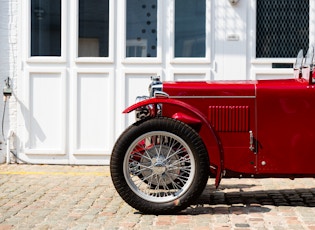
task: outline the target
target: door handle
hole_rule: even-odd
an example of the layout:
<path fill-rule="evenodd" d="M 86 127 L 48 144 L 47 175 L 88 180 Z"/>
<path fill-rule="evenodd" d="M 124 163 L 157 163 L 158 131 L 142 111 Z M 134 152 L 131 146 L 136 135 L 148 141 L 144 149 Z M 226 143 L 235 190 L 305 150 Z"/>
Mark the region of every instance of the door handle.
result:
<path fill-rule="evenodd" d="M 250 129 L 249 134 L 249 140 L 250 138 L 249 144 L 250 146 L 249 147 L 250 151 L 254 152 L 256 155 L 256 150 L 254 144 L 254 138 L 253 133 Z"/>
<path fill-rule="evenodd" d="M 213 74 L 217 74 L 217 62 L 215 59 L 212 64 L 211 70 Z"/>

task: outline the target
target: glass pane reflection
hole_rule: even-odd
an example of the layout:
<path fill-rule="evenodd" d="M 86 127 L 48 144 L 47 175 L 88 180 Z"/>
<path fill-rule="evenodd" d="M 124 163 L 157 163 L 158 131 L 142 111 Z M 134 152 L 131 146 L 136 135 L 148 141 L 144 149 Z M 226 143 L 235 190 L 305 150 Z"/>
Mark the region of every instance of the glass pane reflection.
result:
<path fill-rule="evenodd" d="M 109 39 L 109 0 L 79 0 L 79 28 L 78 51 L 78 57 L 108 57 Z"/>
<path fill-rule="evenodd" d="M 175 57 L 205 57 L 205 28 L 206 16 L 205 11 L 206 5 L 206 1 L 204 0 L 190 1 L 192 0 L 176 0 L 175 3 Z"/>
<path fill-rule="evenodd" d="M 127 16 L 126 21 L 126 57 L 157 57 L 156 47 L 157 49 L 157 0 L 126 0 L 127 5 L 126 12 Z"/>
<path fill-rule="evenodd" d="M 61 56 L 61 0 L 32 0 L 31 3 L 31 56 Z"/>

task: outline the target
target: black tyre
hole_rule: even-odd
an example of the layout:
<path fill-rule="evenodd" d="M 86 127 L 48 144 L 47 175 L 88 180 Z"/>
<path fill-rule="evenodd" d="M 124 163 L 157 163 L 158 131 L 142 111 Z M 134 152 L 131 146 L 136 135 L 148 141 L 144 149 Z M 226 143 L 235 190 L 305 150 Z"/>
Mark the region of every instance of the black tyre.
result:
<path fill-rule="evenodd" d="M 131 206 L 144 213 L 157 214 L 167 214 L 174 213 L 186 208 L 189 205 L 201 194 L 207 184 L 209 168 L 209 163 L 207 151 L 199 135 L 189 126 L 177 120 L 162 117 L 138 122 L 132 125 L 120 136 L 115 145 L 112 154 L 110 167 L 112 180 L 117 191 L 122 198 Z"/>

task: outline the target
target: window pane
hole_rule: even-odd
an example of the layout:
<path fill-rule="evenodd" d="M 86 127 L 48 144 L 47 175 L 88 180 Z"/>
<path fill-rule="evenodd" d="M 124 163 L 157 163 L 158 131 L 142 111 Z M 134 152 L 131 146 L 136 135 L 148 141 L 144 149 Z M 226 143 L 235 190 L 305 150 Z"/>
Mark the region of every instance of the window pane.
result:
<path fill-rule="evenodd" d="M 61 0 L 32 0 L 31 3 L 31 56 L 61 56 Z"/>
<path fill-rule="evenodd" d="M 206 20 L 205 16 L 206 1 L 204 0 L 190 1 L 192 0 L 176 0 L 175 3 L 175 57 L 205 57 L 205 24 Z"/>
<path fill-rule="evenodd" d="M 79 0 L 79 24 L 78 57 L 108 57 L 109 37 L 109 0 Z"/>
<path fill-rule="evenodd" d="M 156 47 L 157 49 L 157 0 L 126 0 L 127 6 L 126 13 L 127 11 L 126 32 L 126 57 L 157 57 Z"/>
<path fill-rule="evenodd" d="M 276 0 L 259 0 L 257 3 L 257 24 L 256 35 L 257 39 L 256 44 L 256 57 L 263 58 L 270 58 L 283 57 L 288 58 L 295 57 L 300 49 L 308 50 L 309 42 L 309 0 Z"/>

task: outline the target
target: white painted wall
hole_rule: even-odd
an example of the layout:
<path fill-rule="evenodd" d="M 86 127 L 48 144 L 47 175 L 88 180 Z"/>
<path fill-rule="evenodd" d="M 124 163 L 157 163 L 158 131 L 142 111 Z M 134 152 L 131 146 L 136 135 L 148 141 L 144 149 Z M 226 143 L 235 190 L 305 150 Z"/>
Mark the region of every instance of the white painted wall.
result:
<path fill-rule="evenodd" d="M 1 123 L 3 114 L 4 102 L 2 99 L 2 93 L 6 77 L 10 78 L 11 85 L 13 92 L 17 92 L 17 73 L 19 56 L 18 52 L 17 39 L 18 34 L 17 27 L 18 19 L 18 0 L 0 0 L 0 96 L 0 107 Z M 6 151 L 5 153 L 6 147 L 4 141 L 7 137 L 9 130 L 16 132 L 17 128 L 17 110 L 16 97 L 13 95 L 7 102 L 3 130 L 4 136 L 3 138 L 2 131 L 2 125 L 0 125 L 1 129 L 1 135 L 0 139 L 2 143 L 0 146 L 0 163 L 3 163 L 5 160 Z"/>
<path fill-rule="evenodd" d="M 238 41 L 227 41 L 222 47 L 217 47 L 216 38 L 213 31 L 221 27 L 215 24 L 216 6 L 220 1 L 207 0 L 206 9 L 207 14 L 206 21 L 206 54 L 204 58 L 174 58 L 174 0 L 158 0 L 158 32 L 157 57 L 149 59 L 137 58 L 125 58 L 125 0 L 111 1 L 110 21 L 110 44 L 109 57 L 105 59 L 77 58 L 77 13 L 73 9 L 77 9 L 77 0 L 71 0 L 63 1 L 63 10 L 64 20 L 62 41 L 64 45 L 61 50 L 65 55 L 58 59 L 29 58 L 28 52 L 29 36 L 29 23 L 28 0 L 0 0 L 0 95 L 2 95 L 4 81 L 9 75 L 14 94 L 8 102 L 4 130 L 5 137 L 10 129 L 15 133 L 14 146 L 20 158 L 33 163 L 66 164 L 108 164 L 111 150 L 115 140 L 126 127 L 134 121 L 134 114 L 124 115 L 120 112 L 127 106 L 132 104 L 136 96 L 146 94 L 151 75 L 160 75 L 163 80 L 217 80 L 231 79 L 215 73 L 214 69 L 217 61 L 230 57 L 222 55 L 216 60 L 216 50 L 222 51 L 227 46 Z M 238 11 L 245 15 L 236 19 L 247 21 L 238 23 L 246 26 L 239 32 L 231 29 L 230 34 L 225 34 L 222 38 L 227 39 L 229 35 L 247 35 L 246 48 L 242 61 L 246 66 L 241 73 L 234 75 L 238 79 L 263 79 L 276 77 L 283 78 L 292 76 L 291 70 L 285 69 L 272 69 L 271 65 L 275 62 L 290 62 L 295 60 L 267 59 L 255 59 L 255 0 L 244 1 L 235 9 L 229 5 L 220 8 L 227 8 L 230 14 L 236 17 Z M 310 21 L 313 25 L 315 21 L 315 1 L 310 1 L 311 7 Z M 5 150 L 5 145 L 1 144 L 0 162 L 4 162 Z M 315 41 L 315 26 L 310 26 L 310 39 Z M 3 111 L 3 100 L 0 100 L 0 111 Z M 0 131 L 0 139 L 3 143 L 3 138 Z M 223 23 L 228 18 L 221 18 Z"/>

